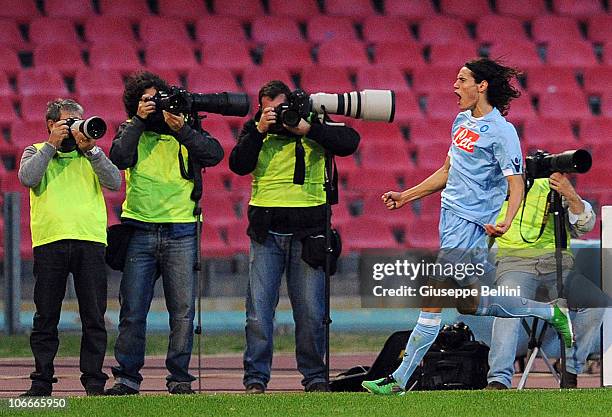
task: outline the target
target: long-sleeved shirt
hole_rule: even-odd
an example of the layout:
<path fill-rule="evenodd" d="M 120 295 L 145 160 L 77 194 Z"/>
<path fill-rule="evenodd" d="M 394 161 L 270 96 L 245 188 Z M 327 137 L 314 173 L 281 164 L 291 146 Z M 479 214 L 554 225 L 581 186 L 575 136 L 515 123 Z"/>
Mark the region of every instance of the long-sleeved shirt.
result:
<path fill-rule="evenodd" d="M 43 147 L 38 150 L 33 146 L 26 147 L 23 153 L 18 173 L 18 177 L 22 185 L 31 188 L 36 187 L 41 181 L 47 169 L 48 165 L 56 153 L 56 149 L 49 143 L 45 143 Z M 110 161 L 102 150 L 96 154 L 87 158 L 90 162 L 93 170 L 99 179 L 101 186 L 115 192 L 121 188 L 121 177 L 119 169 Z"/>

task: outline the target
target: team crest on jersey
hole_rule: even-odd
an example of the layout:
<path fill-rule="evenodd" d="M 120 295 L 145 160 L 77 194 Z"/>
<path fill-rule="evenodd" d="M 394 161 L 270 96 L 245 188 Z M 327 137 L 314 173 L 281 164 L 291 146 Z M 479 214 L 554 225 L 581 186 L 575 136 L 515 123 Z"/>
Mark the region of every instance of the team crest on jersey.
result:
<path fill-rule="evenodd" d="M 480 136 L 479 134 L 468 129 L 464 127 L 460 127 L 460 128 L 455 134 L 453 138 L 453 143 L 459 148 L 467 152 L 472 153 L 474 152 L 474 146 L 475 142 L 479 140 Z"/>

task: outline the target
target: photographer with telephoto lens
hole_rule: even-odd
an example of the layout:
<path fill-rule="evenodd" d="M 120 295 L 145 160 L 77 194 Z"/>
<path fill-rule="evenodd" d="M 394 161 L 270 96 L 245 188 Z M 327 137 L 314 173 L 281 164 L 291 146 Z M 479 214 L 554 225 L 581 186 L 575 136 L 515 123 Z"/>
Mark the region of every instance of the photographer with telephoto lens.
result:
<path fill-rule="evenodd" d="M 155 282 L 161 275 L 170 321 L 169 345 L 166 359 L 168 391 L 173 394 L 192 394 L 191 383 L 195 378 L 188 371 L 193 342 L 196 289 L 196 275 L 197 244 L 196 225 L 202 188 L 202 168 L 217 165 L 223 159 L 223 150 L 218 141 L 201 129 L 196 110 L 189 113 L 183 113 L 157 99 L 171 90 L 166 82 L 151 72 L 139 72 L 126 79 L 123 101 L 129 120 L 120 125 L 109 155 L 119 168 L 126 171 L 126 197 L 122 207 L 121 221 L 131 229 L 120 288 L 120 303 L 119 333 L 115 348 L 115 358 L 119 364 L 111 369 L 116 380 L 114 386 L 106 391 L 106 395 L 126 395 L 139 393 L 142 377 L 140 370 L 144 364 L 146 320 L 153 296 Z"/>
<path fill-rule="evenodd" d="M 107 341 L 104 319 L 107 299 L 107 281 L 104 257 L 106 238 L 107 213 L 101 187 L 116 191 L 122 186 L 120 172 L 95 143 L 106 131 L 105 122 L 97 116 L 82 121 L 83 107 L 71 99 L 58 99 L 47 104 L 46 120 L 49 137 L 47 141 L 28 146 L 23 153 L 18 174 L 20 182 L 30 189 L 31 227 L 35 277 L 34 300 L 36 308 L 30 342 L 35 361 L 35 371 L 31 373 L 32 385 L 22 396 L 50 396 L 55 382 L 53 362 L 59 346 L 58 327 L 62 303 L 65 293 L 68 274 L 72 272 L 79 308 L 82 330 L 80 361 L 81 381 L 88 395 L 102 395 L 107 376 L 102 370 Z"/>

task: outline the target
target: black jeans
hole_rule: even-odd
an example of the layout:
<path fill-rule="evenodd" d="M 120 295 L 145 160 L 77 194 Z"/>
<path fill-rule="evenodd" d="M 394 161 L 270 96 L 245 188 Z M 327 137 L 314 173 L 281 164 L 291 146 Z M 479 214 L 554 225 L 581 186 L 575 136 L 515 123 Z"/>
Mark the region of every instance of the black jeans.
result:
<path fill-rule="evenodd" d="M 36 370 L 30 376 L 34 383 L 49 384 L 55 382 L 53 361 L 59 347 L 58 328 L 62 303 L 65 294 L 67 278 L 69 273 L 73 275 L 82 326 L 80 357 L 81 382 L 84 387 L 104 385 L 108 377 L 102 370 L 107 341 L 104 317 L 107 299 L 107 281 L 104 257 L 105 245 L 96 242 L 77 240 L 62 240 L 35 247 L 33 251 L 35 284 L 34 289 L 34 300 L 36 308 L 30 342 L 35 361 Z"/>

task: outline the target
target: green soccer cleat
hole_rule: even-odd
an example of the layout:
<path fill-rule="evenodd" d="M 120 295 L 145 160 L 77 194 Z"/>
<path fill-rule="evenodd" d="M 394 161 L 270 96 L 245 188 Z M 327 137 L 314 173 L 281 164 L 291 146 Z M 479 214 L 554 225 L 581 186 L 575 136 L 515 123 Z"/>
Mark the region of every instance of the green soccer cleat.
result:
<path fill-rule="evenodd" d="M 378 395 L 403 395 L 406 393 L 395 380 L 391 374 L 390 376 L 376 380 L 372 381 L 363 381 L 361 385 L 369 392 Z"/>
<path fill-rule="evenodd" d="M 553 316 L 548 322 L 560 335 L 563 339 L 566 348 L 571 348 L 574 342 L 573 337 L 573 331 L 568 309 L 565 307 L 560 306 L 560 302 L 554 302 L 553 307 Z"/>

